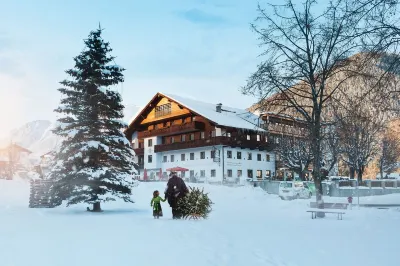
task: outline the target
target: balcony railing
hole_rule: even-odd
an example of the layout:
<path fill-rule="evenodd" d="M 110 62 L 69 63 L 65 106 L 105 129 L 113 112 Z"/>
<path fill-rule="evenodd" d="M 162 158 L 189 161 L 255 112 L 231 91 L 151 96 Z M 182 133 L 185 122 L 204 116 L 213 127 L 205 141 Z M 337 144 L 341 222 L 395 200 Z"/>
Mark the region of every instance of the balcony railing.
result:
<path fill-rule="evenodd" d="M 163 152 L 173 150 L 187 149 L 192 148 L 196 148 L 206 146 L 225 145 L 225 146 L 245 148 L 253 149 L 268 150 L 268 151 L 272 150 L 273 146 L 271 143 L 267 143 L 262 141 L 252 140 L 248 140 L 244 138 L 221 136 L 217 136 L 219 137 L 215 137 L 208 139 L 203 139 L 191 141 L 171 143 L 172 144 L 155 145 L 154 150 L 156 152 Z"/>
<path fill-rule="evenodd" d="M 140 155 L 144 155 L 144 148 L 135 148 L 134 151 L 137 156 Z"/>
<path fill-rule="evenodd" d="M 169 127 L 162 128 L 151 130 L 138 132 L 138 138 L 144 138 L 156 136 L 165 136 L 177 134 L 182 133 L 186 133 L 200 130 L 204 130 L 204 123 L 196 121 L 192 121 L 194 122 L 191 122 L 179 125 L 173 125 Z"/>
<path fill-rule="evenodd" d="M 306 136 L 307 130 L 308 129 L 297 127 L 291 127 L 274 124 L 270 124 L 267 126 L 267 130 L 269 133 L 278 134 L 289 135 L 302 136 Z"/>

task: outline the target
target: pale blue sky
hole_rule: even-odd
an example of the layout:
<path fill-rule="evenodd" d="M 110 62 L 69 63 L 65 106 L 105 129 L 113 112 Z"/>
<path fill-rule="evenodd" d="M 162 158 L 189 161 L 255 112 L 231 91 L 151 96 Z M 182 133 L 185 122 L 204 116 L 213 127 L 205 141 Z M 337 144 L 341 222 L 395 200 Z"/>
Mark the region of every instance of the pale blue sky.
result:
<path fill-rule="evenodd" d="M 143 106 L 157 91 L 183 95 L 190 95 L 200 100 L 215 103 L 220 102 L 234 107 L 245 108 L 252 104 L 256 99 L 240 95 L 239 88 L 244 85 L 246 79 L 256 68 L 257 56 L 261 51 L 259 47 L 257 37 L 250 29 L 249 23 L 256 17 L 257 0 L 166 0 L 130 1 L 83 0 L 55 1 L 48 0 L 0 1 L 0 118 L 1 124 L 0 135 L 27 122 L 38 119 L 47 119 L 54 120 L 55 115 L 52 111 L 58 105 L 60 98 L 58 82 L 67 77 L 64 71 L 73 66 L 73 57 L 79 54 L 84 47 L 83 40 L 101 22 L 105 39 L 110 42 L 113 49 L 113 55 L 117 56 L 116 63 L 126 68 L 125 81 L 121 88 L 125 104 Z"/>

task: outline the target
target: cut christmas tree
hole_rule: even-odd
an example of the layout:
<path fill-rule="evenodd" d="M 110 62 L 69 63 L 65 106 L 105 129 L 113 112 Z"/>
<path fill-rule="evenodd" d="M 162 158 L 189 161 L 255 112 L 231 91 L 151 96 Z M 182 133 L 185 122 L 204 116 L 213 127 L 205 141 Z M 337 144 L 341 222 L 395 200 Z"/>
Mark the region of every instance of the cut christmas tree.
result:
<path fill-rule="evenodd" d="M 213 204 L 209 197 L 208 198 L 208 193 L 204 193 L 204 189 L 195 188 L 189 187 L 189 193 L 184 197 L 178 200 L 177 209 L 183 219 L 199 219 L 201 218 L 206 219 L 211 211 L 212 210 L 211 205 Z"/>
<path fill-rule="evenodd" d="M 101 38 L 102 28 L 91 32 L 85 43 L 86 48 L 81 54 L 74 58 L 75 67 L 66 71 L 70 78 L 61 82 L 64 88 L 58 89 L 63 95 L 60 106 L 54 111 L 61 115 L 54 133 L 64 139 L 56 155 L 54 164 L 49 177 L 56 182 L 51 191 L 67 201 L 67 206 L 79 203 L 85 203 L 94 205 L 92 211 L 101 211 L 100 202 L 115 201 L 118 197 L 127 202 L 132 202 L 131 195 L 131 189 L 135 183 L 133 177 L 135 173 L 134 152 L 122 131 L 127 125 L 122 122 L 124 108 L 120 94 L 111 88 L 124 81 L 123 68 L 114 64 L 114 57 L 109 55 L 112 50 L 109 44 Z"/>

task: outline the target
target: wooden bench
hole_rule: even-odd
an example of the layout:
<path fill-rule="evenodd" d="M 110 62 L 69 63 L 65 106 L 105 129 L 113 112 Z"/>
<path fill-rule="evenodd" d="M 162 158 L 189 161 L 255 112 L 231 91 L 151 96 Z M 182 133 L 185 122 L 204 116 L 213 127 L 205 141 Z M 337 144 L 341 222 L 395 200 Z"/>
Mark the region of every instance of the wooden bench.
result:
<path fill-rule="evenodd" d="M 324 214 L 328 213 L 337 214 L 338 220 L 342 220 L 342 215 L 346 213 L 345 212 L 339 211 L 327 211 L 323 209 L 313 209 L 306 211 L 311 213 L 311 217 L 312 219 L 316 219 L 317 217 L 317 213 L 324 213 Z"/>
<path fill-rule="evenodd" d="M 324 203 L 324 209 L 347 209 L 347 208 L 349 204 L 347 203 Z M 310 202 L 310 208 L 318 208 L 317 203 L 315 202 Z"/>

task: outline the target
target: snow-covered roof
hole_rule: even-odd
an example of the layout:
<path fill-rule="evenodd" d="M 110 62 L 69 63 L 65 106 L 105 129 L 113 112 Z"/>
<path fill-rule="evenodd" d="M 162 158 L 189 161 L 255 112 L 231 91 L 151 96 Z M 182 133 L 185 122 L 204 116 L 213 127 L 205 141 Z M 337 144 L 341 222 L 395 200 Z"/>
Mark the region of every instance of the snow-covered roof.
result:
<path fill-rule="evenodd" d="M 243 109 L 234 108 L 222 105 L 221 108 L 222 109 L 221 113 L 216 111 L 216 104 L 201 102 L 194 99 L 187 98 L 176 95 L 160 93 L 166 97 L 189 109 L 198 114 L 221 126 L 237 128 L 251 130 L 266 131 L 258 126 L 259 122 L 259 117 L 254 114 Z"/>

